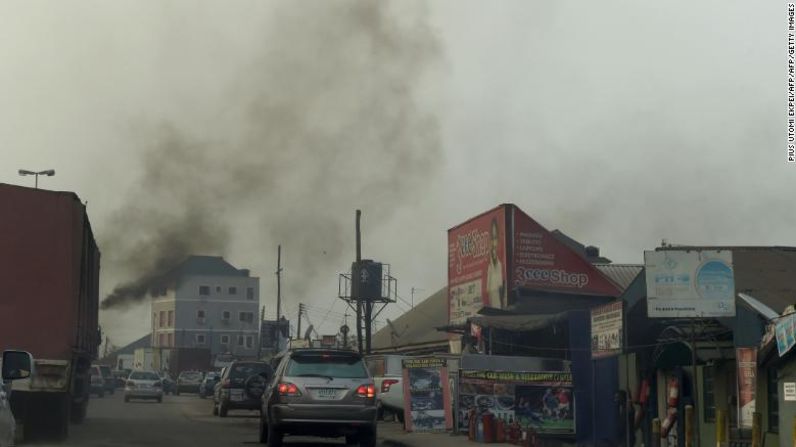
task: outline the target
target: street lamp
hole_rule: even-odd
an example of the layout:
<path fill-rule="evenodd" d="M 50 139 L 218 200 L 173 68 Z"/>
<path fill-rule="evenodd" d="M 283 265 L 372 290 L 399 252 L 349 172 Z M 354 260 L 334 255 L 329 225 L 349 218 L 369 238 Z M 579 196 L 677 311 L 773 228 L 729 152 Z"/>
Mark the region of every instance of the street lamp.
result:
<path fill-rule="evenodd" d="M 38 189 L 38 175 L 55 176 L 55 170 L 51 169 L 37 172 L 21 169 L 18 172 L 20 176 L 35 175 L 35 188 Z"/>

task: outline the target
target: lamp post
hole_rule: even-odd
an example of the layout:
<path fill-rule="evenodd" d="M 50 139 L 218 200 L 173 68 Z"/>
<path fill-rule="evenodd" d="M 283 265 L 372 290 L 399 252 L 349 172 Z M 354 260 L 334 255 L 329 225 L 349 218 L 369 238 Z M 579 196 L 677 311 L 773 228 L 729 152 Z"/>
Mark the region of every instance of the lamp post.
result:
<path fill-rule="evenodd" d="M 38 175 L 55 176 L 55 170 L 51 169 L 37 172 L 21 169 L 18 172 L 20 176 L 35 175 L 35 188 L 38 189 Z"/>

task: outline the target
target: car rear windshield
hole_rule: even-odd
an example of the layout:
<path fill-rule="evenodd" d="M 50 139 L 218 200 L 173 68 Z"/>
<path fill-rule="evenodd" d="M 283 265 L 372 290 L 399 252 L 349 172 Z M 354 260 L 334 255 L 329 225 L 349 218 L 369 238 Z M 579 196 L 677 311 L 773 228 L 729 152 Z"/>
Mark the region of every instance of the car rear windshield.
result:
<path fill-rule="evenodd" d="M 203 375 L 199 372 L 182 372 L 179 377 L 182 379 L 187 380 L 194 380 L 201 379 Z"/>
<path fill-rule="evenodd" d="M 152 372 L 134 372 L 130 374 L 130 379 L 135 380 L 159 380 L 159 376 L 156 374 Z"/>
<path fill-rule="evenodd" d="M 355 356 L 345 355 L 324 354 L 306 355 L 292 355 L 286 371 L 286 375 L 295 377 L 302 376 L 314 376 L 318 375 L 336 378 L 368 378 L 368 372 L 361 358 Z"/>
<path fill-rule="evenodd" d="M 231 370 L 229 376 L 232 379 L 243 379 L 265 372 L 270 376 L 272 374 L 272 370 L 269 364 L 265 363 L 237 363 L 231 367 Z"/>

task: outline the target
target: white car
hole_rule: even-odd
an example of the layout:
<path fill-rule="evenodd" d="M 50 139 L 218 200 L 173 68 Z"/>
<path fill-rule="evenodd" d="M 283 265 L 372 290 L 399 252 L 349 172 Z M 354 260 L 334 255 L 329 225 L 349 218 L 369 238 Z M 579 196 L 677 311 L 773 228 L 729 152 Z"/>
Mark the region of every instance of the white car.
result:
<path fill-rule="evenodd" d="M 366 363 L 373 377 L 376 386 L 377 394 L 377 403 L 380 415 L 386 412 L 393 413 L 399 421 L 403 422 L 404 416 L 404 405 L 402 375 L 402 361 L 405 356 L 397 355 L 374 355 L 366 357 Z"/>
<path fill-rule="evenodd" d="M 4 351 L 2 357 L 2 377 L 3 381 L 8 381 L 27 378 L 31 376 L 32 372 L 33 359 L 29 353 L 22 351 Z M 11 410 L 8 395 L 10 388 L 3 385 L 0 388 L 0 447 L 9 447 L 14 445 L 16 432 L 16 426 L 15 419 Z"/>
<path fill-rule="evenodd" d="M 163 397 L 163 388 L 161 378 L 157 372 L 151 371 L 147 371 L 135 370 L 130 373 L 125 385 L 125 392 L 124 401 L 129 403 L 131 399 L 153 399 L 160 403 Z"/>

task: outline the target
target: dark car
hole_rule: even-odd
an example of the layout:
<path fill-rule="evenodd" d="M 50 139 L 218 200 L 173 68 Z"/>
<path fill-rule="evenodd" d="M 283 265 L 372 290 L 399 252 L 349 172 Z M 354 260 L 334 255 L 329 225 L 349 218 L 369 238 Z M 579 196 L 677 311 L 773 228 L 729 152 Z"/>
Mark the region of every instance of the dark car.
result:
<path fill-rule="evenodd" d="M 178 376 L 176 384 L 176 395 L 187 392 L 190 393 L 198 393 L 202 382 L 204 378 L 202 373 L 198 371 L 183 371 Z"/>
<path fill-rule="evenodd" d="M 273 370 L 269 363 L 257 361 L 236 361 L 225 368 L 220 380 L 215 389 L 214 397 L 213 414 L 222 417 L 226 417 L 229 410 L 245 409 L 250 410 L 260 410 L 260 399 L 266 382 L 270 380 L 273 375 Z"/>
<path fill-rule="evenodd" d="M 106 388 L 105 381 L 103 377 L 99 367 L 95 365 L 92 365 L 89 370 L 90 376 L 90 394 L 96 394 L 99 398 L 104 397 Z"/>
<path fill-rule="evenodd" d="M 200 398 L 204 398 L 213 395 L 215 386 L 220 380 L 221 375 L 218 372 L 212 371 L 206 373 L 202 382 L 200 385 L 198 394 Z"/>
<path fill-rule="evenodd" d="M 113 395 L 115 391 L 116 387 L 116 381 L 111 370 L 110 366 L 104 365 L 95 365 L 98 367 L 102 377 L 104 386 L 104 391 Z"/>
<path fill-rule="evenodd" d="M 165 372 L 161 372 L 161 380 L 164 394 L 170 394 L 175 395 L 177 387 L 175 380 L 171 377 L 169 373 L 164 371 Z"/>
<path fill-rule="evenodd" d="M 261 399 L 260 433 L 259 441 L 273 447 L 281 447 L 284 435 L 335 437 L 345 436 L 346 444 L 358 444 L 362 447 L 372 447 L 376 445 L 377 435 L 377 409 L 375 384 L 361 355 L 352 351 L 341 350 L 295 349 L 284 354 L 279 361 L 273 380 L 267 384 Z"/>

